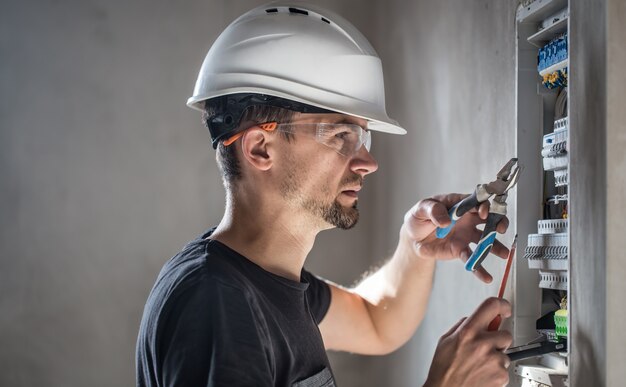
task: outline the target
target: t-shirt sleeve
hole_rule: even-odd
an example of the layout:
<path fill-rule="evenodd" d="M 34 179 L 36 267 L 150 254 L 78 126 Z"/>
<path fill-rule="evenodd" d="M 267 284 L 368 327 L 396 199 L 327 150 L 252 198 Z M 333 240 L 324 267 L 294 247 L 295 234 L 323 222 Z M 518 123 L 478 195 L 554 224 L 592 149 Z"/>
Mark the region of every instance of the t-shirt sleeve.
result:
<path fill-rule="evenodd" d="M 256 318 L 251 306 L 242 291 L 215 280 L 206 279 L 202 283 L 184 292 L 185 294 L 178 298 L 180 302 L 169 313 L 168 322 L 161 337 L 163 359 L 162 374 L 163 386 L 250 386 L 273 385 L 272 365 L 267 348 L 267 338 Z"/>
<path fill-rule="evenodd" d="M 305 270 L 303 270 L 301 275 L 303 280 L 309 283 L 309 286 L 306 291 L 306 295 L 310 310 L 317 324 L 321 323 L 329 308 L 331 300 L 331 294 L 329 285 L 325 281 Z"/>

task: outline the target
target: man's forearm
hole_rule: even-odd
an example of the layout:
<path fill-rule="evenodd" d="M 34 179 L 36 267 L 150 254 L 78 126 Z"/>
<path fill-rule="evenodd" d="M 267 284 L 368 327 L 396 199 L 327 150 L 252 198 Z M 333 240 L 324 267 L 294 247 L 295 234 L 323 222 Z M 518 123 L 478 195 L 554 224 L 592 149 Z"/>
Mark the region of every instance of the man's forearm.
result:
<path fill-rule="evenodd" d="M 430 297 L 435 266 L 435 260 L 422 258 L 417 255 L 411 241 L 406 234 L 405 230 L 401 229 L 398 245 L 391 259 L 377 271 L 368 277 L 356 287 L 355 291 L 366 300 L 367 309 L 381 341 L 390 352 L 402 345 L 410 338 L 422 320 Z"/>

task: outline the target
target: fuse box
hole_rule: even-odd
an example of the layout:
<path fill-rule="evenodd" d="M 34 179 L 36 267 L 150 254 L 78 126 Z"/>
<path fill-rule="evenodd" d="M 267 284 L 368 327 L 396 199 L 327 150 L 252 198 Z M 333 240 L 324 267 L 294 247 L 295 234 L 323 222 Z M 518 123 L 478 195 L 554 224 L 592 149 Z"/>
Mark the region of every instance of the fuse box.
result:
<path fill-rule="evenodd" d="M 516 264 L 514 310 L 514 345 L 522 345 L 535 340 L 543 340 L 566 343 L 566 350 L 516 361 L 512 369 L 511 385 L 526 386 L 569 386 L 568 355 L 571 347 L 568 341 L 568 324 L 572 316 L 568 309 L 570 240 L 568 207 L 569 195 L 569 116 L 567 101 L 569 70 L 568 30 L 569 9 L 567 0 L 528 0 L 521 2 L 516 15 L 517 37 L 517 120 L 518 157 L 525 167 L 524 176 L 519 183 L 517 204 L 518 208 L 517 229 L 520 239 L 519 250 L 523 251 Z"/>

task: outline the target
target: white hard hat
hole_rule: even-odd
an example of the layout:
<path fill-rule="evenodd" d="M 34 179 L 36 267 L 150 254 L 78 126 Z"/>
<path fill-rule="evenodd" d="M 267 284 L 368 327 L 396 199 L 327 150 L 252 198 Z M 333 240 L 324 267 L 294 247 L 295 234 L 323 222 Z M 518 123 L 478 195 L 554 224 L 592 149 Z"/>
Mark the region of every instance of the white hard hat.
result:
<path fill-rule="evenodd" d="M 266 99 L 274 97 L 318 108 L 322 111 L 332 111 L 362 118 L 368 120 L 368 129 L 397 134 L 406 134 L 405 130 L 387 115 L 385 107 L 384 84 L 381 60 L 366 38 L 351 24 L 340 16 L 312 5 L 299 3 L 287 5 L 283 3 L 270 3 L 247 12 L 228 26 L 217 39 L 210 49 L 201 68 L 192 97 L 188 99 L 187 106 L 203 111 L 206 100 L 229 95 L 260 95 Z"/>

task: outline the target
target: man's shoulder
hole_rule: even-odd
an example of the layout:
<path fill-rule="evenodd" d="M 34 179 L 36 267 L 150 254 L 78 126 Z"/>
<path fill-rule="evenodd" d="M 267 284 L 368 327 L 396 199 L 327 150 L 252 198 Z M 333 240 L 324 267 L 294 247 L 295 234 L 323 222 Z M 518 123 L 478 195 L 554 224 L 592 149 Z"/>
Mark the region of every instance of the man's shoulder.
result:
<path fill-rule="evenodd" d="M 226 284 L 230 287 L 240 288 L 243 291 L 242 282 L 245 278 L 244 274 L 238 266 L 237 257 L 214 241 L 207 239 L 198 239 L 185 246 L 185 248 L 169 260 L 164 266 L 159 276 L 159 280 L 173 280 L 177 283 L 190 286 L 197 284 L 210 285 L 209 288 Z"/>
<path fill-rule="evenodd" d="M 212 360 L 212 351 L 219 351 L 221 356 L 229 351 L 222 350 L 222 343 L 230 344 L 229 338 L 236 337 L 240 340 L 258 340 L 257 311 L 254 302 L 228 252 L 212 246 L 212 241 L 197 239 L 189 244 L 165 264 L 148 299 L 140 327 L 137 345 L 137 363 L 140 370 L 150 377 L 150 372 L 160 375 L 160 368 L 176 370 L 173 374 L 179 375 L 178 370 L 184 369 L 180 377 L 191 382 L 183 384 L 197 385 L 196 381 L 207 377 L 206 373 Z M 155 363 L 150 359 L 159 359 Z"/>
<path fill-rule="evenodd" d="M 199 310 L 206 311 L 205 318 L 210 319 L 210 313 L 214 312 L 222 305 L 229 305 L 243 309 L 249 308 L 253 293 L 245 277 L 231 261 L 227 251 L 222 251 L 213 247 L 211 241 L 199 239 L 190 243 L 181 251 L 169 260 L 162 269 L 147 301 L 144 319 L 163 322 L 173 315 L 182 315 L 189 313 L 197 315 Z"/>

